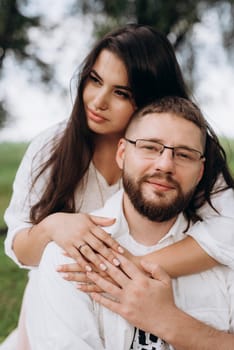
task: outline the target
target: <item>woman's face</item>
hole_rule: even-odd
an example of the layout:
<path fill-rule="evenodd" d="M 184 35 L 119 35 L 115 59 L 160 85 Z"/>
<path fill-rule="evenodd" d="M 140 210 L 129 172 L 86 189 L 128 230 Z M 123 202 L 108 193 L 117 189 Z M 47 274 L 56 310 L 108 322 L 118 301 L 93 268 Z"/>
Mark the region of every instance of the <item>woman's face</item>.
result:
<path fill-rule="evenodd" d="M 83 95 L 83 99 L 89 128 L 95 133 L 105 135 L 122 136 L 128 122 L 132 114 L 135 109 L 135 105 L 132 96 L 131 90 L 129 86 L 127 72 L 124 63 L 114 54 L 110 50 L 103 49 L 97 58 L 93 66 L 84 88 Z"/>

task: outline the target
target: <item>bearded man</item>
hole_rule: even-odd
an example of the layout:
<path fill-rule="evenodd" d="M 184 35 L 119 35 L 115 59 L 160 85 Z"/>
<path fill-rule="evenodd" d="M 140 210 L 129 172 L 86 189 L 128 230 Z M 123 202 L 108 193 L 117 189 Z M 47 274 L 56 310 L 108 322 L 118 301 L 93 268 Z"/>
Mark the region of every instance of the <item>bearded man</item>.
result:
<path fill-rule="evenodd" d="M 95 212 L 96 215 L 116 218 L 116 223 L 108 228 L 108 232 L 124 247 L 136 256 L 147 254 L 184 238 L 188 229 L 202 217 L 198 209 L 209 197 L 214 180 L 209 166 L 213 159 L 206 159 L 210 151 L 212 137 L 208 126 L 199 109 L 191 102 L 182 98 L 166 97 L 136 112 L 132 118 L 126 132 L 125 137 L 120 140 L 117 152 L 116 160 L 123 173 L 123 189 L 110 198 L 102 209 Z M 31 291 L 31 304 L 26 306 L 31 312 L 28 325 L 30 340 L 33 349 L 83 349 L 112 350 L 147 349 L 168 350 L 177 348 L 178 340 L 171 337 L 172 332 L 166 326 L 155 328 L 145 327 L 146 332 L 132 325 L 118 315 L 118 303 L 121 307 L 121 300 L 117 298 L 124 289 L 121 285 L 123 274 L 118 267 L 113 267 L 117 272 L 110 277 L 120 276 L 112 286 L 114 291 L 110 297 L 114 298 L 105 303 L 103 297 L 92 294 L 95 301 L 89 295 L 82 292 L 85 286 L 63 280 L 56 270 L 57 265 L 73 262 L 70 258 L 63 256 L 58 246 L 54 243 L 49 243 L 44 252 L 37 274 L 37 291 Z M 217 266 L 209 270 L 189 276 L 180 277 L 173 279 L 173 291 L 176 306 L 188 315 L 182 329 L 186 332 L 186 327 L 190 321 L 190 316 L 198 322 L 201 332 L 204 349 L 215 349 L 209 342 L 211 329 L 219 333 L 217 349 L 229 349 L 230 333 L 223 339 L 223 332 L 234 332 L 234 289 L 233 284 L 234 272 L 223 266 Z M 180 349 L 197 349 L 189 339 L 181 333 Z M 93 272 L 88 272 L 88 277 L 99 283 L 105 289 L 105 282 Z M 149 297 L 147 302 L 152 304 L 155 315 L 155 324 L 160 325 L 161 320 L 157 316 L 157 305 Z M 142 317 L 147 320 L 148 312 L 142 304 Z M 116 314 L 95 302 L 100 302 L 116 312 Z M 136 323 L 132 322 L 135 326 L 144 325 L 144 321 Z M 125 319 L 131 319 L 123 313 L 119 312 Z M 108 267 L 107 272 L 113 268 L 106 262 Z M 151 329 L 156 329 L 155 333 L 151 334 Z M 130 278 L 126 271 L 125 278 Z M 131 300 L 131 290 L 128 295 Z M 115 309 L 111 303 L 117 305 Z M 172 323 L 168 321 L 170 328 Z"/>

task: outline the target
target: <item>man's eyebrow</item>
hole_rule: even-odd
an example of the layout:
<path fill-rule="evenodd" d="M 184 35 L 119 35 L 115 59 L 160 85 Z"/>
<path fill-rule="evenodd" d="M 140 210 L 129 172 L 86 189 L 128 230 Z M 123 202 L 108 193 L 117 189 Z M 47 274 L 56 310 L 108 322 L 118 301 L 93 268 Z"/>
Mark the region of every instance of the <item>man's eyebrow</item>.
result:
<path fill-rule="evenodd" d="M 176 148 L 181 148 L 189 150 L 194 150 L 200 152 L 199 150 L 189 145 L 184 144 L 180 144 L 172 146 L 167 146 L 169 145 L 165 143 L 162 139 L 157 138 L 153 137 L 155 138 L 146 138 L 144 139 L 143 137 L 143 140 L 153 142 L 157 142 L 166 146 Z"/>
<path fill-rule="evenodd" d="M 127 91 L 132 92 L 132 90 L 129 86 L 121 85 L 115 85 L 114 84 L 115 88 L 122 89 Z M 101 76 L 93 69 L 92 68 L 91 73 L 92 73 L 101 81 L 103 82 L 103 80 Z"/>

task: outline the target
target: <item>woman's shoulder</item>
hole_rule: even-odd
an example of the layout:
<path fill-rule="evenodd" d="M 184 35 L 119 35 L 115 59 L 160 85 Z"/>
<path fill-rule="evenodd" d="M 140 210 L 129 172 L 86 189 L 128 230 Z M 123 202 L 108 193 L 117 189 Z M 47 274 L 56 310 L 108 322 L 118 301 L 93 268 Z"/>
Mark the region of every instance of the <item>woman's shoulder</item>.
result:
<path fill-rule="evenodd" d="M 32 140 L 29 145 L 27 152 L 28 154 L 32 154 L 43 153 L 48 154 L 53 147 L 61 138 L 64 133 L 65 130 L 67 125 L 68 120 L 64 120 L 51 126 L 40 133 L 35 137 Z"/>
<path fill-rule="evenodd" d="M 51 141 L 61 137 L 63 134 L 68 122 L 67 120 L 64 120 L 51 126 L 40 133 L 33 139 L 31 143 L 39 143 L 44 144 Z"/>

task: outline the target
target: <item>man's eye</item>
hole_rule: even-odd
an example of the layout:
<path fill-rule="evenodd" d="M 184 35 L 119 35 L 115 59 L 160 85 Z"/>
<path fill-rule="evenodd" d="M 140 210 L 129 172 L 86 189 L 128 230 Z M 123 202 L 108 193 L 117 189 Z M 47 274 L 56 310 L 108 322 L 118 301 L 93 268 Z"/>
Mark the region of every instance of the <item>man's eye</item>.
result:
<path fill-rule="evenodd" d="M 157 150 L 154 146 L 146 145 L 142 147 L 144 148 L 144 149 L 152 151 L 156 151 Z"/>
<path fill-rule="evenodd" d="M 178 152 L 177 151 L 176 156 L 182 159 L 190 159 L 191 157 L 192 156 L 188 153 L 182 152 Z"/>

